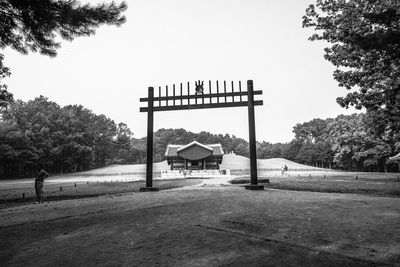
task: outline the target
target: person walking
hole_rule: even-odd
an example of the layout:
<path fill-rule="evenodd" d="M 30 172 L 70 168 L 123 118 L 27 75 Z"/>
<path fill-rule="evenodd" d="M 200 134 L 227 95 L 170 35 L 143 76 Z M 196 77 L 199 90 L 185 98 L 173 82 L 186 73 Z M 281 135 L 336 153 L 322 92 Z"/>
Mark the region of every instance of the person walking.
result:
<path fill-rule="evenodd" d="M 286 165 L 282 166 L 281 171 L 281 175 L 285 175 L 287 173 L 288 169 L 287 165 L 285 164 Z"/>
<path fill-rule="evenodd" d="M 45 179 L 50 175 L 45 171 L 43 170 L 41 166 L 39 166 L 37 170 L 37 175 L 35 179 L 35 188 L 37 201 L 34 203 L 43 203 L 43 199 L 42 192 L 44 180 Z"/>

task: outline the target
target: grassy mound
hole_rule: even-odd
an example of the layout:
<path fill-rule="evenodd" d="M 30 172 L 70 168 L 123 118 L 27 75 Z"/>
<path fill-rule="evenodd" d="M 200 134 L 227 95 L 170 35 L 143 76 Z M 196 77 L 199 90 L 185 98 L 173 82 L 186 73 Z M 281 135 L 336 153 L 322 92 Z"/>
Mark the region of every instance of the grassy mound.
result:
<path fill-rule="evenodd" d="M 282 158 L 273 158 L 271 159 L 257 159 L 257 165 L 258 169 L 273 169 L 280 170 L 282 166 L 287 165 L 290 171 L 294 169 L 299 170 L 321 170 L 318 168 L 301 164 Z M 250 169 L 250 162 L 249 158 L 243 156 L 237 155 L 228 154 L 223 156 L 223 160 L 221 166 L 222 169 L 239 170 Z"/>
<path fill-rule="evenodd" d="M 116 164 L 105 167 L 89 171 L 84 172 L 77 174 L 75 172 L 74 176 L 81 174 L 86 176 L 89 175 L 118 175 L 138 173 L 146 173 L 146 164 L 120 165 Z M 280 158 L 275 158 L 271 159 L 261 159 L 257 160 L 258 169 L 271 169 L 280 170 L 283 165 L 287 165 L 290 170 L 321 170 L 321 169 L 297 163 L 286 159 Z M 240 170 L 245 170 L 250 169 L 250 162 L 249 158 L 243 156 L 237 155 L 227 154 L 229 155 L 224 155 L 222 160 L 221 169 Z M 166 161 L 162 161 L 153 164 L 153 172 L 159 172 L 169 170 L 169 166 Z"/>

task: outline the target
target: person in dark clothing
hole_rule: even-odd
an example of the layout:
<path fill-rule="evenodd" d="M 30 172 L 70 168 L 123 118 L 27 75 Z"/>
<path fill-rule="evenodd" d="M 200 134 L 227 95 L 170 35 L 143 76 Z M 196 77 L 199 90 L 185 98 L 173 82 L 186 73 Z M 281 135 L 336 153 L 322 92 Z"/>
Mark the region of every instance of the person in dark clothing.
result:
<path fill-rule="evenodd" d="M 36 204 L 37 203 L 43 202 L 42 192 L 44 180 L 45 179 L 50 175 L 40 167 L 39 166 L 37 171 L 38 171 L 37 175 L 35 179 L 35 188 L 37 200 Z"/>
<path fill-rule="evenodd" d="M 284 175 L 287 173 L 288 169 L 287 165 L 283 165 L 285 166 L 282 166 L 281 170 L 281 174 Z"/>

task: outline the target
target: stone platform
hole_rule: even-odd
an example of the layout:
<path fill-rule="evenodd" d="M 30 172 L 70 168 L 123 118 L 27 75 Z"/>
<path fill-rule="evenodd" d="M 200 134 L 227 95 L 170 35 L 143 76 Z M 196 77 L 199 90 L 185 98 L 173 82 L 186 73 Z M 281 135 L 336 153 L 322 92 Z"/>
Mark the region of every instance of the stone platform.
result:
<path fill-rule="evenodd" d="M 174 170 L 162 171 L 161 174 L 161 179 L 165 179 L 192 178 L 201 178 L 203 179 L 223 177 L 226 178 L 230 178 L 231 174 L 229 169 L 225 169 L 227 170 Z"/>

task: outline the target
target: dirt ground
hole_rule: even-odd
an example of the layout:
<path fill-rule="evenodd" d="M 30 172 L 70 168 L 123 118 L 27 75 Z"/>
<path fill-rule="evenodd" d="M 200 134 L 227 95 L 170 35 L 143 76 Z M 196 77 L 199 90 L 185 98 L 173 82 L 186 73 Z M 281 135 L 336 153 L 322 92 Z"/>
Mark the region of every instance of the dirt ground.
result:
<path fill-rule="evenodd" d="M 238 186 L 205 183 L 198 185 L 146 193 L 125 193 L 88 198 L 53 201 L 41 204 L 28 204 L 0 209 L 0 266 L 210 266 L 386 266 L 400 266 L 400 198 L 351 194 L 292 191 L 268 188 L 262 191 L 250 191 Z"/>

